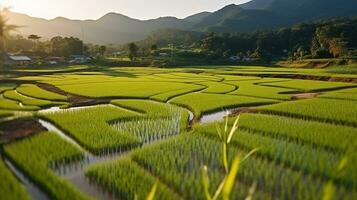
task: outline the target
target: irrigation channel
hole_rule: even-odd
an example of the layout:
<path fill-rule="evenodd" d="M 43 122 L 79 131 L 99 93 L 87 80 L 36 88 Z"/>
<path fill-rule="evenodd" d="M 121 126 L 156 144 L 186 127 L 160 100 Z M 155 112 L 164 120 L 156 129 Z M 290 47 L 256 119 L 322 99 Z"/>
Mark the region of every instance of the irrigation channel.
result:
<path fill-rule="evenodd" d="M 118 159 L 127 155 L 134 149 L 124 150 L 119 149 L 105 152 L 99 155 L 92 154 L 65 133 L 58 127 L 52 123 L 43 119 L 38 119 L 38 122 L 49 131 L 58 135 L 62 138 L 76 147 L 84 153 L 84 159 L 65 164 L 57 163 L 53 163 L 49 166 L 56 174 L 75 185 L 81 192 L 97 199 L 106 200 L 115 200 L 117 199 L 112 193 L 96 184 L 89 181 L 85 176 L 85 169 L 91 165 L 108 162 Z M 37 200 L 46 200 L 50 198 L 20 171 L 13 165 L 9 159 L 4 158 L 5 162 L 9 168 L 14 174 L 24 185 L 32 197 Z M 197 123 L 202 124 L 223 120 L 226 115 L 238 109 L 230 109 L 228 110 L 215 112 L 213 113 L 205 114 L 199 119 Z M 43 113 L 50 112 L 55 112 L 69 110 L 78 110 L 98 106 L 94 105 L 92 106 L 85 106 L 62 109 L 58 107 L 54 107 L 38 111 Z M 173 134 L 156 138 L 154 137 L 147 140 L 143 140 L 143 144 L 135 148 L 137 149 L 152 144 L 160 140 L 164 140 L 173 135 L 179 134 L 179 131 Z M 194 123 L 194 114 L 186 108 L 180 107 L 189 112 L 189 124 Z"/>

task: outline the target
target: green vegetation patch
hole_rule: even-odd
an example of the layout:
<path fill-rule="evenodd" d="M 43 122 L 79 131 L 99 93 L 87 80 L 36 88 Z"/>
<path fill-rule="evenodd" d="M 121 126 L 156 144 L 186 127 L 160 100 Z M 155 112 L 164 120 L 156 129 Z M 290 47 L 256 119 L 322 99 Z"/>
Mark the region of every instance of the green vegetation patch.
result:
<path fill-rule="evenodd" d="M 280 103 L 280 104 L 265 106 L 259 108 L 266 112 L 270 113 L 279 114 L 308 119 L 312 119 L 311 118 L 323 121 L 328 122 L 357 126 L 357 108 L 354 101 L 349 101 L 329 99 L 325 99 L 320 98 L 316 99 L 312 99 L 296 101 Z"/>
<path fill-rule="evenodd" d="M 267 86 L 269 86 L 287 88 L 295 89 L 303 91 L 317 91 L 335 89 L 354 86 L 353 85 L 353 84 L 348 83 L 334 82 L 321 81 L 307 80 L 290 80 L 292 81 L 283 82 L 279 82 L 262 84 L 262 85 Z"/>
<path fill-rule="evenodd" d="M 201 92 L 206 93 L 223 94 L 225 94 L 233 91 L 237 89 L 237 87 L 233 85 L 226 84 L 221 82 L 200 82 L 199 84 L 205 85 L 208 88 L 204 90 Z"/>
<path fill-rule="evenodd" d="M 29 195 L 27 193 L 25 188 L 24 187 L 16 178 L 6 166 L 2 159 L 0 159 L 0 175 L 1 179 L 0 184 L 0 189 L 1 199 L 7 199 L 9 200 L 14 199 L 29 200 L 31 199 Z"/>
<path fill-rule="evenodd" d="M 112 149 L 117 149 L 121 148 L 126 149 L 136 146 L 140 144 L 139 140 L 129 133 L 120 132 L 114 129 L 109 123 L 110 121 L 122 119 L 138 117 L 137 113 L 132 112 L 109 105 L 98 105 L 100 106 L 91 107 L 75 110 L 66 110 L 49 113 L 41 113 L 40 116 L 52 121 L 84 147 L 94 153 L 99 153 L 105 150 Z"/>
<path fill-rule="evenodd" d="M 45 190 L 50 197 L 54 199 L 74 199 L 78 200 L 85 199 L 89 199 L 89 198 L 80 193 L 73 185 L 57 176 L 49 167 L 50 164 L 56 162 L 67 162 L 84 158 L 83 152 L 82 152 L 53 133 L 45 132 L 20 141 L 3 146 L 5 154 L 11 158 L 15 165 L 19 168 L 38 185 Z"/>
<path fill-rule="evenodd" d="M 180 90 L 186 88 L 190 86 L 189 84 L 168 82 L 108 82 L 110 83 L 102 82 L 98 82 L 94 83 L 89 83 L 84 85 L 80 84 L 76 85 L 65 85 L 58 87 L 68 92 L 85 96 L 97 98 L 95 97 L 115 97 L 138 98 L 148 98 L 155 95 L 175 90 Z"/>
<path fill-rule="evenodd" d="M 357 128 L 342 126 L 299 119 L 279 116 L 260 114 L 243 114 L 240 119 L 240 127 L 245 130 L 260 132 L 264 135 L 278 139 L 282 138 L 293 142 L 295 141 L 304 142 L 313 146 L 317 145 L 323 148 L 333 149 L 343 153 L 353 148 L 357 147 L 357 141 L 354 139 L 357 133 Z"/>
<path fill-rule="evenodd" d="M 319 96 L 319 97 L 324 98 L 339 99 L 344 100 L 348 100 L 357 101 L 357 88 L 352 88 L 348 89 L 340 90 L 337 91 L 329 92 Z"/>
<path fill-rule="evenodd" d="M 128 159 L 121 159 L 114 162 L 102 165 L 94 166 L 87 170 L 86 175 L 91 181 L 95 182 L 104 188 L 111 190 L 118 198 L 123 199 L 135 199 L 135 197 L 138 199 L 146 199 L 146 198 L 154 184 L 158 181 L 156 178 L 136 164 Z M 158 187 L 156 192 L 155 199 L 164 200 L 168 200 L 181 199 L 166 186 L 159 181 Z"/>
<path fill-rule="evenodd" d="M 34 98 L 47 100 L 54 101 L 67 101 L 67 97 L 51 92 L 44 90 L 35 85 L 29 84 L 24 84 L 15 89 L 20 93 L 26 96 L 32 97 Z"/>
<path fill-rule="evenodd" d="M 2 96 L 0 96 L 0 109 L 6 110 L 10 110 L 27 111 L 35 111 L 41 109 L 37 106 L 30 106 L 20 105 L 19 102 L 7 99 Z"/>
<path fill-rule="evenodd" d="M 58 105 L 63 105 L 63 103 L 59 102 L 54 102 L 46 100 L 38 99 L 30 97 L 25 96 L 19 93 L 15 90 L 11 90 L 4 92 L 3 96 L 7 98 L 12 100 L 21 102 L 24 105 L 32 106 L 47 107 Z"/>
<path fill-rule="evenodd" d="M 279 101 L 275 100 L 272 100 L 253 97 L 240 96 L 220 94 L 194 93 L 182 96 L 172 99 L 172 103 L 181 105 L 186 107 L 191 108 L 196 116 L 201 116 L 201 114 L 223 109 L 236 107 L 253 106 L 276 103 Z"/>

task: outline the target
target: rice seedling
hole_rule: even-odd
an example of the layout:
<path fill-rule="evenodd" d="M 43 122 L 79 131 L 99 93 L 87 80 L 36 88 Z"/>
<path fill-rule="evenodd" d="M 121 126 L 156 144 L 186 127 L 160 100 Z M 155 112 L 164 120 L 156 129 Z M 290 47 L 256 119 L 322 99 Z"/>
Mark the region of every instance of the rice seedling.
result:
<path fill-rule="evenodd" d="M 199 134 L 185 134 L 160 143 L 148 146 L 140 150 L 135 151 L 132 156 L 133 160 L 151 173 L 158 177 L 166 184 L 188 199 L 206 199 L 204 188 L 202 184 L 202 170 L 201 166 L 206 165 L 209 170 L 210 190 L 210 195 L 216 191 L 212 188 L 218 188 L 226 173 L 222 163 L 222 156 L 221 151 L 217 151 L 221 147 L 220 142 L 203 137 Z M 232 199 L 241 199 L 246 197 L 250 187 L 253 182 L 257 181 L 257 188 L 254 196 L 257 199 L 282 199 L 293 198 L 299 195 L 299 198 L 308 199 L 315 199 L 321 196 L 323 187 L 325 183 L 322 178 L 307 174 L 289 168 L 279 164 L 279 160 L 269 160 L 264 157 L 254 155 L 245 160 L 241 167 L 240 174 L 235 183 L 235 189 L 233 190 Z M 343 187 L 339 186 L 337 189 L 337 196 L 347 200 L 352 190 L 347 190 Z M 248 154 L 248 151 L 236 147 L 233 142 L 231 148 L 229 148 L 229 155 Z M 258 144 L 263 150 L 264 146 Z M 230 158 L 228 162 L 233 162 Z M 261 154 L 259 151 L 256 155 Z"/>
<path fill-rule="evenodd" d="M 16 178 L 6 166 L 2 159 L 0 159 L 0 175 L 1 179 L 0 184 L 0 198 L 5 200 L 6 199 L 16 199 L 27 200 L 31 199 L 27 193 L 25 188 L 24 187 Z"/>
<path fill-rule="evenodd" d="M 183 89 L 170 91 L 168 92 L 158 94 L 150 97 L 150 99 L 156 100 L 159 101 L 166 102 L 175 97 L 181 96 L 187 94 L 191 94 L 189 93 L 200 91 L 204 89 L 205 87 L 206 86 L 196 85 L 191 84 L 189 87 Z"/>
<path fill-rule="evenodd" d="M 3 96 L 8 99 L 20 102 L 24 105 L 32 106 L 47 107 L 58 105 L 63 105 L 63 103 L 59 102 L 54 102 L 46 100 L 38 99 L 30 97 L 25 96 L 19 93 L 15 90 L 10 90 L 5 92 L 4 92 Z"/>
<path fill-rule="evenodd" d="M 109 122 L 115 120 L 137 117 L 137 114 L 114 106 L 106 105 L 100 105 L 98 106 L 75 110 L 66 110 L 49 113 L 40 113 L 39 116 L 47 119 L 60 127 L 66 133 L 84 147 L 93 153 L 99 154 L 108 150 L 128 149 L 139 145 L 142 143 L 134 136 L 127 132 L 120 132 L 110 125 Z"/>
<path fill-rule="evenodd" d="M 309 121 L 301 119 L 291 118 L 279 116 L 260 114 L 242 114 L 240 121 L 240 127 L 244 130 L 253 131 L 278 139 L 285 139 L 292 142 L 297 141 L 307 144 L 316 145 L 316 147 L 326 148 L 340 152 L 345 152 L 348 150 L 357 146 L 356 140 L 354 138 L 357 133 L 357 129 L 355 128 L 313 121 Z"/>
<path fill-rule="evenodd" d="M 205 113 L 211 112 L 222 109 L 236 107 L 255 106 L 276 103 L 279 101 L 275 100 L 266 99 L 251 97 L 239 96 L 220 94 L 194 93 L 182 96 L 172 99 L 172 103 L 180 105 L 191 108 L 194 112 L 195 116 L 200 116 Z"/>
<path fill-rule="evenodd" d="M 73 160 L 84 159 L 83 153 L 75 147 L 63 140 L 54 133 L 44 132 L 24 140 L 9 144 L 4 146 L 4 152 L 18 168 L 22 170 L 33 182 L 41 187 L 52 199 L 88 199 L 90 198 L 82 194 L 75 189 L 72 184 L 56 176 L 52 170 L 48 167 L 55 162 L 69 162 Z"/>
<path fill-rule="evenodd" d="M 351 101 L 338 100 L 330 99 L 312 99 L 290 102 L 286 102 L 274 105 L 260 107 L 261 110 L 268 113 L 297 117 L 307 119 L 313 119 L 325 122 L 347 125 L 353 126 L 357 126 L 357 107 L 355 106 L 355 102 Z"/>
<path fill-rule="evenodd" d="M 127 158 L 123 158 L 106 164 L 101 165 L 93 166 L 86 170 L 86 175 L 90 180 L 111 191 L 114 195 L 120 199 L 147 199 L 152 189 L 153 185 L 157 184 L 157 188 L 155 194 L 155 199 L 162 200 L 169 200 L 182 199 L 164 184 L 159 181 L 153 176 L 149 173 L 143 169 L 134 162 Z"/>
<path fill-rule="evenodd" d="M 256 154 L 264 158 L 268 158 L 269 160 L 276 161 L 285 166 L 314 175 L 322 177 L 334 178 L 334 171 L 335 163 L 341 159 L 342 155 L 339 153 L 331 152 L 314 146 L 308 145 L 298 142 L 289 142 L 281 139 L 276 139 L 251 132 L 241 130 L 232 137 L 232 144 L 241 148 L 249 150 L 250 149 L 262 147 Z M 356 156 L 351 156 L 350 165 L 347 169 L 347 173 L 343 176 L 338 177 L 335 181 L 347 187 L 355 187 L 356 185 L 355 180 L 357 176 L 353 166 L 357 163 L 357 159 Z M 219 139 L 215 130 L 214 125 L 209 125 L 197 128 L 198 132 L 204 135 Z M 244 119 L 240 124 L 244 125 Z M 351 146 L 353 150 L 355 147 Z"/>
<path fill-rule="evenodd" d="M 337 90 L 339 91 L 328 92 L 319 96 L 319 98 L 337 99 L 346 100 L 357 101 L 357 88 L 350 88 L 352 89 Z"/>
<path fill-rule="evenodd" d="M 200 82 L 199 84 L 205 85 L 208 88 L 204 90 L 201 92 L 206 93 L 221 94 L 225 94 L 233 91 L 236 90 L 236 86 L 230 85 L 223 82 L 214 82 L 210 81 L 212 82 Z"/>
<path fill-rule="evenodd" d="M 51 92 L 44 90 L 40 88 L 35 85 L 29 84 L 24 84 L 16 88 L 16 89 L 19 93 L 24 95 L 27 96 L 39 99 L 41 99 L 53 101 L 67 101 L 67 97 Z"/>
<path fill-rule="evenodd" d="M 113 127 L 120 132 L 124 132 L 129 133 L 139 139 L 143 143 L 149 143 L 153 142 L 157 140 L 162 140 L 166 138 L 180 133 L 180 128 L 181 116 L 177 114 L 177 115 L 167 117 L 155 118 L 144 118 L 132 119 L 129 121 L 122 120 L 120 121 L 116 121 L 112 123 Z"/>
<path fill-rule="evenodd" d="M 295 89 L 303 91 L 320 91 L 334 89 L 344 88 L 353 86 L 354 85 L 350 83 L 330 82 L 323 81 L 307 80 L 289 80 L 291 81 L 284 82 L 268 83 L 262 84 L 260 85 L 275 87 L 288 88 Z"/>
<path fill-rule="evenodd" d="M 2 97 L 4 96 L 0 96 L 0 109 L 3 110 L 10 110 L 27 111 L 35 111 L 41 109 L 37 106 L 27 106 L 23 105 L 16 101 L 11 100 L 4 98 Z"/>

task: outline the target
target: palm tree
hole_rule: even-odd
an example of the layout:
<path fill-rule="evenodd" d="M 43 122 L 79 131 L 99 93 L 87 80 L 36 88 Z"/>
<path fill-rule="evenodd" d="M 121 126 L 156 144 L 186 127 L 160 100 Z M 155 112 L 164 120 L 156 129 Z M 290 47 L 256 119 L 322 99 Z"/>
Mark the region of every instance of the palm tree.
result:
<path fill-rule="evenodd" d="M 4 58 L 3 57 L 5 54 L 5 40 L 8 36 L 11 31 L 15 31 L 19 26 L 8 24 L 8 20 L 5 15 L 5 13 L 9 10 L 6 8 L 0 8 L 0 60 Z"/>

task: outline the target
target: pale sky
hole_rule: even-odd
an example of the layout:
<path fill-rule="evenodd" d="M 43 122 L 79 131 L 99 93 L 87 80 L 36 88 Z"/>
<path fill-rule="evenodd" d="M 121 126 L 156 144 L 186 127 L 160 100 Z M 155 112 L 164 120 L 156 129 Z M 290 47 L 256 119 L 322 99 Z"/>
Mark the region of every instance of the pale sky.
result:
<path fill-rule="evenodd" d="M 12 11 L 23 13 L 27 14 L 31 16 L 44 18 L 48 19 L 52 19 L 56 17 L 61 16 L 72 19 L 97 19 L 105 14 L 109 12 L 115 12 L 139 19 L 150 19 L 162 16 L 174 16 L 179 18 L 183 18 L 192 14 L 204 11 L 214 11 L 224 6 L 232 3 L 239 4 L 249 1 L 250 0 L 0 0 L 0 5 L 8 7 L 10 6 Z"/>

